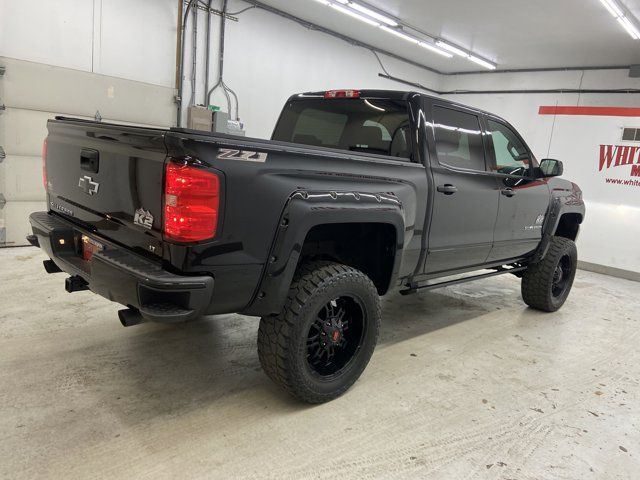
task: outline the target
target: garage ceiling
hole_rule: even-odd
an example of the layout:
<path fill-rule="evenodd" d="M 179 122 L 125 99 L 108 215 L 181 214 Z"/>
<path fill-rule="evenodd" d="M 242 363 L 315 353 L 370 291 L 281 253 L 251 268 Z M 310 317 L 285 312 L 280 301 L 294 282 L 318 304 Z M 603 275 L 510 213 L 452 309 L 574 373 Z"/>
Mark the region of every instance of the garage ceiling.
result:
<path fill-rule="evenodd" d="M 598 0 L 538 0 L 529 2 L 502 0 L 469 1 L 433 0 L 368 0 L 362 2 L 398 18 L 401 22 L 418 30 L 450 41 L 498 64 L 498 69 L 548 68 L 574 66 L 615 66 L 640 64 L 640 40 L 634 40 L 626 33 Z M 260 0 L 265 4 L 373 46 L 383 49 L 443 72 L 480 71 L 477 65 L 461 58 L 445 59 L 329 8 L 314 0 Z M 640 18 L 640 0 L 619 0 L 636 18 Z"/>

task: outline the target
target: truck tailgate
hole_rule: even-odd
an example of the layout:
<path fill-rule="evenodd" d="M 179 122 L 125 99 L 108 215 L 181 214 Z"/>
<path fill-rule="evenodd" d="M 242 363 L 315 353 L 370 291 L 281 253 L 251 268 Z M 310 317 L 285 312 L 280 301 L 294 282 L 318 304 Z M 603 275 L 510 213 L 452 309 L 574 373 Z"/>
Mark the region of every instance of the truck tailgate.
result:
<path fill-rule="evenodd" d="M 49 134 L 46 145 L 45 178 L 50 210 L 66 217 L 98 235 L 140 251 L 162 255 L 162 203 L 164 164 L 166 157 L 164 130 L 108 124 L 71 119 L 58 118 L 48 123 Z"/>

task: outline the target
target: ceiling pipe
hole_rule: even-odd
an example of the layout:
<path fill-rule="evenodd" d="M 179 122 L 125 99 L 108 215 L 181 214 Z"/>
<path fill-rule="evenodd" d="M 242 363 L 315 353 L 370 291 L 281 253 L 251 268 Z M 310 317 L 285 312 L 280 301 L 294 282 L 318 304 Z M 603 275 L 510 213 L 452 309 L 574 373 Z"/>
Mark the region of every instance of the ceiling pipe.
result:
<path fill-rule="evenodd" d="M 206 102 L 210 104 L 213 93 L 219 88 L 221 88 L 226 98 L 229 116 L 232 114 L 232 107 L 230 94 L 233 97 L 236 109 L 235 120 L 240 121 L 239 104 L 239 100 L 235 91 L 228 87 L 224 81 L 224 63 L 225 45 L 227 12 L 228 0 L 223 0 L 220 30 L 219 45 L 219 50 L 218 81 L 207 93 Z"/>
<path fill-rule="evenodd" d="M 176 100 L 177 104 L 177 127 L 181 127 L 182 119 L 183 94 L 184 78 L 185 48 L 186 25 L 189 18 L 189 13 L 192 7 L 198 0 L 190 0 L 184 13 L 181 19 L 180 44 L 180 58 L 178 76 L 178 84 Z"/>
<path fill-rule="evenodd" d="M 180 68 L 180 63 L 182 48 L 182 34 L 181 36 L 182 28 L 183 4 L 183 0 L 178 0 L 178 15 L 177 19 L 176 50 L 175 87 L 176 90 L 178 90 L 180 85 L 180 77 L 181 73 Z"/>
<path fill-rule="evenodd" d="M 444 91 L 432 89 L 421 84 L 383 73 L 378 73 L 379 77 L 387 79 L 406 85 L 410 86 L 432 93 L 439 95 L 457 95 L 480 94 L 547 94 L 551 93 L 568 94 L 640 94 L 640 89 L 587 89 L 577 88 L 535 89 L 494 90 L 458 90 Z"/>
<path fill-rule="evenodd" d="M 210 50 L 211 28 L 211 10 L 212 0 L 208 0 L 207 7 L 207 13 L 206 20 L 207 24 L 206 29 L 206 42 L 205 65 L 204 102 L 205 107 L 209 105 L 208 100 L 209 83 L 210 65 Z"/>
<path fill-rule="evenodd" d="M 193 8 L 193 17 L 192 40 L 192 57 L 191 80 L 191 86 L 190 105 L 195 105 L 196 86 L 197 70 L 197 56 L 198 34 L 198 8 Z"/>

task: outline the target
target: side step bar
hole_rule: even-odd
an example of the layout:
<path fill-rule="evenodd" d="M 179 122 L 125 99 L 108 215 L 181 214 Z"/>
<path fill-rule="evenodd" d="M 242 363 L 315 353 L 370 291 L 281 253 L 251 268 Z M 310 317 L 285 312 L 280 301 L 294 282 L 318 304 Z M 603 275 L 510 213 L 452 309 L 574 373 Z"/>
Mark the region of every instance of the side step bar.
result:
<path fill-rule="evenodd" d="M 501 268 L 494 272 L 479 275 L 471 276 L 453 280 L 437 283 L 422 285 L 413 285 L 406 289 L 400 291 L 400 294 L 405 295 L 416 293 L 423 290 L 430 290 L 465 283 L 476 280 L 484 279 L 509 273 L 517 273 L 526 270 L 528 267 L 514 267 L 512 268 Z"/>

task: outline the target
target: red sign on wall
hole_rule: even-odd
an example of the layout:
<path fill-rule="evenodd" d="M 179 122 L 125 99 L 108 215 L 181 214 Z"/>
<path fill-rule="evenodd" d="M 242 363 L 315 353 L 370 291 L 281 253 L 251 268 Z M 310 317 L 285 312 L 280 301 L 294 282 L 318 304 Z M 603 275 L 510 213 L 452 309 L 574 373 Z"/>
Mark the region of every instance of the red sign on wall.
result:
<path fill-rule="evenodd" d="M 640 146 L 608 145 L 600 145 L 599 160 L 599 172 L 606 171 L 610 169 L 618 167 L 628 167 L 631 179 L 627 180 L 616 178 L 606 178 L 606 183 L 629 186 L 640 186 L 640 180 L 633 177 L 640 177 Z"/>

